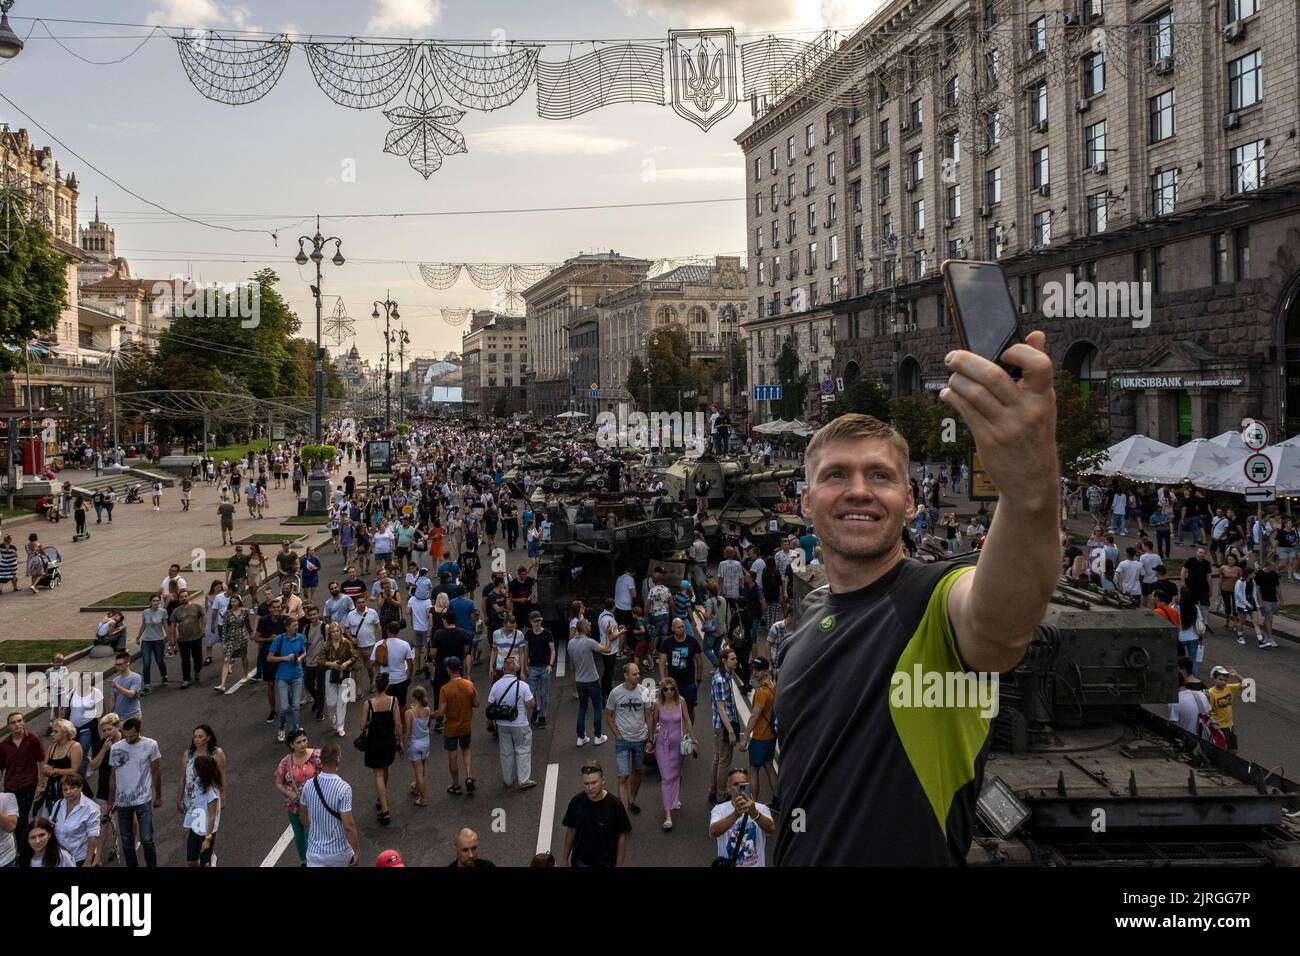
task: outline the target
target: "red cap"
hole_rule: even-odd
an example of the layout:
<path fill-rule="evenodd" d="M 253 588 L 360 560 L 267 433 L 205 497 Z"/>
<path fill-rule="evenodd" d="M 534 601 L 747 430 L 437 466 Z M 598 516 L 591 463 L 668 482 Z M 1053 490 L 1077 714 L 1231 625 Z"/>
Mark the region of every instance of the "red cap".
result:
<path fill-rule="evenodd" d="M 381 852 L 376 859 L 375 864 L 376 867 L 404 867 L 405 865 L 399 853 L 396 850 L 388 849 Z"/>

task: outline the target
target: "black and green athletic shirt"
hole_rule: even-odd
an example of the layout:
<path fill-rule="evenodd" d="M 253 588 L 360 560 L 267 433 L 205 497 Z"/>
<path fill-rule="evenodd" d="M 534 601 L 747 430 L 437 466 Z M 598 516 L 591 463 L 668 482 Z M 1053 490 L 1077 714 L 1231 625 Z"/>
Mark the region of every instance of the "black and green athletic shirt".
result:
<path fill-rule="evenodd" d="M 793 636 L 787 638 L 777 690 L 776 712 L 779 716 L 781 814 L 774 859 L 777 866 L 943 866 L 963 864 L 971 839 L 975 803 L 981 784 L 990 723 L 975 694 L 966 694 L 965 706 L 920 706 L 894 674 L 906 675 L 909 682 L 925 674 L 966 675 L 947 613 L 947 597 L 956 578 L 973 570 L 973 557 L 928 564 L 906 558 L 874 583 L 853 593 L 833 594 L 824 586 L 804 599 Z"/>

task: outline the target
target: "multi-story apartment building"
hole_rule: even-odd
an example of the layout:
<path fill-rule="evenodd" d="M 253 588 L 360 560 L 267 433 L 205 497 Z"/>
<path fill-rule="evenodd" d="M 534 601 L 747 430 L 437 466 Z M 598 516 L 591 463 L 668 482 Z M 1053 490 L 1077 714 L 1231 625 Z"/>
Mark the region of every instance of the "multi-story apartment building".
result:
<path fill-rule="evenodd" d="M 528 371 L 526 379 L 528 410 L 544 417 L 550 417 L 569 409 L 574 399 L 573 359 L 570 348 L 570 324 L 575 310 L 585 306 L 594 306 L 601 297 L 636 284 L 645 278 L 653 263 L 649 260 L 625 257 L 611 250 L 607 253 L 583 254 L 569 259 L 522 293 L 525 302 L 528 351 Z"/>
<path fill-rule="evenodd" d="M 22 434 L 27 434 L 29 413 L 38 424 L 46 418 L 55 420 L 59 442 L 92 437 L 89 426 L 97 400 L 107 397 L 112 379 L 106 360 L 117 341 L 113 316 L 77 305 L 77 270 L 86 255 L 76 246 L 78 186 L 75 174 L 64 176 L 49 147 L 35 148 L 26 129 L 0 131 L 0 183 L 5 189 L 27 194 L 27 205 L 20 214 L 18 207 L 7 208 L 0 229 L 0 243 L 9 243 L 21 215 L 40 223 L 49 234 L 55 252 L 66 256 L 65 274 L 67 290 L 55 328 L 32 343 L 10 343 L 29 346 L 29 367 L 21 374 L 0 377 L 0 418 L 19 417 Z"/>
<path fill-rule="evenodd" d="M 507 415 L 525 411 L 527 406 L 524 387 L 529 365 L 525 318 L 487 310 L 479 310 L 471 317 L 469 329 L 462 337 L 462 370 L 463 398 L 466 413 L 484 418 L 490 417 L 502 395 L 506 398 Z"/>
<path fill-rule="evenodd" d="M 739 140 L 746 153 L 751 262 L 765 264 L 751 282 L 754 324 L 800 306 L 793 322 L 834 318 L 834 375 L 880 379 L 896 393 L 943 387 L 943 355 L 958 343 L 944 305 L 936 264 L 947 258 L 997 259 L 1004 267 L 1025 328 L 1044 328 L 1054 363 L 1104 398 L 1114 438 L 1140 431 L 1171 443 L 1236 427 L 1246 415 L 1259 416 L 1291 435 L 1300 429 L 1300 162 L 1297 5 L 1264 0 L 893 0 L 836 50 L 812 76 L 773 99 Z M 818 201 L 823 217 L 832 192 L 802 196 L 809 167 L 827 175 L 834 153 L 843 279 L 829 307 L 814 306 L 805 270 L 813 237 L 806 209 L 788 209 L 792 174 L 796 204 Z M 1144 308 L 1109 316 L 1061 293 L 1087 283 L 1139 283 Z M 781 249 L 772 248 L 774 222 L 780 227 Z"/>
<path fill-rule="evenodd" d="M 750 309 L 746 293 L 746 272 L 737 256 L 718 256 L 712 264 L 687 264 L 600 297 L 596 307 L 600 320 L 599 367 L 600 398 L 595 402 L 596 410 L 614 410 L 618 403 L 631 400 L 625 387 L 634 355 L 645 364 L 649 353 L 646 335 L 671 326 L 686 330 L 690 340 L 692 359 L 714 364 L 729 361 L 728 351 Z M 730 403 L 730 385 L 719 384 L 710 395 L 696 396 L 700 402 Z"/>

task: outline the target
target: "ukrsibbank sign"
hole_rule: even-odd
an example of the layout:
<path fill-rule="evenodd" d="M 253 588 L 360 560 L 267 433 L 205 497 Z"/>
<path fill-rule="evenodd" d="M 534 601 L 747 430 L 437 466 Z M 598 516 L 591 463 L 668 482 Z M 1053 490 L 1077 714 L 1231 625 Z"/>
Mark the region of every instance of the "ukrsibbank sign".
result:
<path fill-rule="evenodd" d="M 1209 378 L 1201 378 L 1178 375 L 1167 376 L 1112 376 L 1111 387 L 1115 389 L 1179 389 L 1195 387 L 1233 387 L 1242 385 L 1244 380 L 1239 377 Z"/>

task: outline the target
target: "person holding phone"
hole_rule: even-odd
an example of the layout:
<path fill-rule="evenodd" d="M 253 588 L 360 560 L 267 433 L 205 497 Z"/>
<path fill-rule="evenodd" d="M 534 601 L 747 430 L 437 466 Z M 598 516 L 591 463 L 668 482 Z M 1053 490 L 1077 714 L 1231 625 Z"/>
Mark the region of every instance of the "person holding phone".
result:
<path fill-rule="evenodd" d="M 999 341 L 982 354 L 957 348 L 944 359 L 951 376 L 939 397 L 963 417 L 1000 499 L 978 559 L 963 556 L 927 564 L 905 556 L 901 531 L 918 507 L 910 487 L 908 443 L 891 426 L 868 415 L 844 414 L 819 430 L 807 446 L 803 513 L 817 529 L 828 584 L 807 597 L 795 632 L 786 640 L 776 704 L 781 726 L 782 803 L 803 810 L 820 825 L 800 833 L 786 814 L 779 829 L 774 855 L 775 865 L 960 865 L 970 847 L 990 723 L 978 706 L 906 707 L 890 694 L 894 674 L 919 668 L 944 675 L 974 672 L 987 680 L 1018 665 L 1059 579 L 1061 551 L 1054 371 L 1041 330 L 1003 349 L 1012 335 L 989 335 L 981 323 L 1004 320 L 1012 305 L 1002 279 L 1001 298 L 974 310 L 957 295 L 965 343 Z M 845 674 L 854 674 L 856 693 L 826 695 L 825 688 Z"/>

